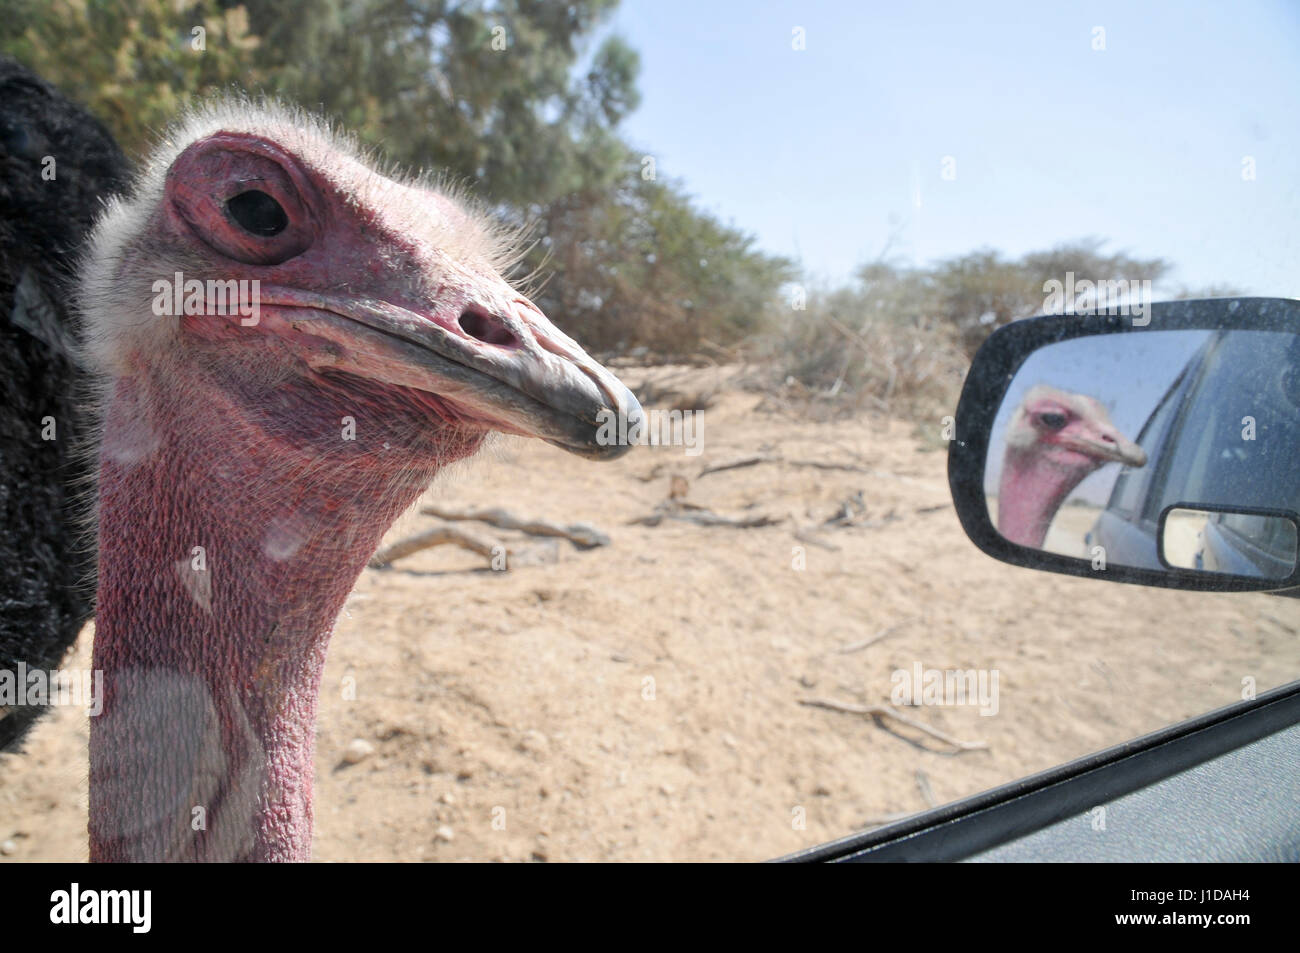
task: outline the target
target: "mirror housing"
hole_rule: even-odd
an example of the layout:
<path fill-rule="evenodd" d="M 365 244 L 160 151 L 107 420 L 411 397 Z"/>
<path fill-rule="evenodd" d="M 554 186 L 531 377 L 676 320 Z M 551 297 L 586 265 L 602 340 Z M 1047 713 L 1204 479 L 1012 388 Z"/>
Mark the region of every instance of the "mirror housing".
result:
<path fill-rule="evenodd" d="M 1250 499 L 1235 499 L 1222 483 L 1204 498 L 1180 496 L 1162 506 L 1154 495 L 1139 500 L 1146 508 L 1143 545 L 1123 558 L 1109 558 L 1091 518 L 1115 505 L 1099 501 L 1106 482 L 1154 485 L 1166 492 L 1176 492 L 1167 476 L 1176 462 L 1183 466 L 1191 451 L 1175 454 L 1180 441 L 1196 445 L 1196 458 L 1231 474 L 1250 473 L 1250 454 L 1226 447 L 1227 435 L 1207 439 L 1205 421 L 1183 419 L 1196 394 L 1188 387 L 1143 396 L 1144 408 L 1122 407 L 1128 418 L 1112 422 L 1116 402 L 1130 398 L 1144 378 L 1178 372 L 1176 383 L 1208 374 L 1205 353 L 1230 335 L 1236 349 L 1258 347 L 1261 357 L 1284 369 L 1274 389 L 1285 396 L 1273 419 L 1300 427 L 1300 410 L 1290 413 L 1300 391 L 1300 300 L 1269 298 L 1220 298 L 1153 303 L 1141 318 L 1119 314 L 1068 314 L 1017 320 L 993 333 L 976 354 L 962 391 L 949 448 L 949 483 L 959 519 L 969 538 L 988 555 L 1016 566 L 1159 587 L 1212 591 L 1268 591 L 1296 589 L 1284 594 L 1300 596 L 1300 569 L 1292 552 L 1289 573 L 1280 577 L 1283 554 L 1267 568 L 1241 572 L 1242 563 L 1232 559 L 1216 560 L 1214 569 L 1181 566 L 1165 558 L 1164 536 L 1172 509 L 1275 517 L 1294 528 L 1300 521 L 1295 511 L 1300 495 L 1300 449 L 1287 436 L 1274 450 L 1268 480 L 1251 483 Z M 1002 479 L 1022 441 L 1010 428 L 1032 412 L 1039 431 L 1065 430 L 1070 407 L 1095 408 L 1092 443 L 1108 445 L 1092 462 L 1080 458 L 1078 440 L 1050 464 L 1059 468 L 1079 459 L 1085 476 L 1097 471 L 1089 499 L 1071 497 L 1082 475 L 1056 493 L 1037 491 L 1044 501 L 1037 525 L 1011 509 L 1030 509 L 1021 485 Z M 1250 532 L 1270 531 L 1273 548 L 1288 542 L 1286 526 L 1267 522 Z M 1043 397 L 1066 401 L 1065 407 L 1029 404 Z M 1098 374 L 1079 367 L 1080 357 L 1098 361 Z M 1288 336 L 1281 339 L 1237 335 L 1251 330 Z M 1172 355 L 1163 369 L 1148 357 L 1166 351 Z M 1171 331 L 1203 333 L 1162 338 L 1142 337 Z M 1163 407 L 1176 424 L 1153 419 Z M 1183 350 L 1156 346 L 1177 339 Z M 1232 376 L 1218 377 L 1221 386 L 1232 386 Z M 1053 366 L 1067 381 L 1055 381 Z M 1292 343 L 1279 353 L 1279 340 Z"/>

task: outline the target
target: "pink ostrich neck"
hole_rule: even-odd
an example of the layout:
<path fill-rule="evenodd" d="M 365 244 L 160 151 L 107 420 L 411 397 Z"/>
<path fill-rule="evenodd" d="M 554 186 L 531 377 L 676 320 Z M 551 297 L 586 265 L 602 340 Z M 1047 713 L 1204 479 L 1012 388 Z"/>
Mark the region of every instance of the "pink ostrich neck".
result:
<path fill-rule="evenodd" d="M 1042 548 L 1053 517 L 1063 501 L 1087 474 L 1096 467 L 1066 467 L 1047 459 L 1034 449 L 1024 450 L 1008 447 L 1002 469 L 998 499 L 998 532 L 1012 542 L 1035 548 Z"/>
<path fill-rule="evenodd" d="M 369 462 L 379 450 L 375 443 L 338 444 L 331 454 L 298 441 L 272 439 L 218 391 L 203 391 L 203 400 L 158 397 L 166 389 L 143 375 L 119 379 L 106 411 L 98 506 L 99 567 L 94 666 L 104 673 L 104 707 L 90 725 L 90 851 L 92 860 L 306 860 L 311 846 L 314 737 L 317 700 L 329 636 L 350 589 L 389 525 L 428 484 L 437 466 L 411 464 L 379 473 Z M 336 422 L 350 411 L 332 408 L 320 420 Z"/>

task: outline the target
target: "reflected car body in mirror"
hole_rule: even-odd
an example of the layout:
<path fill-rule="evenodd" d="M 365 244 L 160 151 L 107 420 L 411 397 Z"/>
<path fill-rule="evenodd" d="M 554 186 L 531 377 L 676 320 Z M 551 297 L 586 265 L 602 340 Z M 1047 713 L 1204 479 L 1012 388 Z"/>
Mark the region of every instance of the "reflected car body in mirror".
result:
<path fill-rule="evenodd" d="M 1300 504 L 1300 302 L 1288 299 L 1228 298 L 1154 303 L 1141 325 L 1124 315 L 1062 315 L 1017 321 L 993 334 L 977 354 L 964 386 L 949 456 L 949 481 L 964 529 L 986 553 L 1019 565 L 1152 585 L 1216 590 L 1282 589 L 1300 585 L 1294 555 L 1268 551 L 1258 543 L 1285 547 L 1285 531 L 1270 523 L 1256 526 L 1217 513 L 1275 514 L 1293 529 Z M 1213 513 L 1206 535 L 1214 542 L 1199 566 L 1166 561 L 1161 555 L 1163 517 L 1174 505 Z"/>
<path fill-rule="evenodd" d="M 1297 524 L 1294 514 L 1235 510 L 1213 510 L 1175 505 L 1168 508 L 1161 514 L 1159 536 L 1159 556 L 1163 565 L 1173 568 L 1259 577 L 1272 580 L 1288 578 L 1297 568 Z"/>

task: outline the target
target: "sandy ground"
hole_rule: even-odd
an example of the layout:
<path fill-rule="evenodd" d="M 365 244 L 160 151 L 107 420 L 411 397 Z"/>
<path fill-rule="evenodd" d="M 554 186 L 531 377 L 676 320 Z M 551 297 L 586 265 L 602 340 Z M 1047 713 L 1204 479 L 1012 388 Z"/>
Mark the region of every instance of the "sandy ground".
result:
<path fill-rule="evenodd" d="M 565 543 L 536 545 L 507 572 L 493 572 L 473 553 L 442 546 L 362 576 L 339 623 L 324 680 L 318 741 L 315 856 L 319 860 L 701 860 L 770 858 L 1000 784 L 1239 699 L 1245 682 L 1261 691 L 1300 676 L 1300 601 L 1257 595 L 1178 593 L 1043 574 L 1003 565 L 979 553 L 963 535 L 949 501 L 945 453 L 912 422 L 862 420 L 817 424 L 755 411 L 759 397 L 732 389 L 704 414 L 704 453 L 690 458 L 679 448 L 642 448 L 611 464 L 592 464 L 538 443 L 508 439 L 442 481 L 431 495 L 449 505 L 503 505 L 519 515 L 594 524 L 612 535 L 610 547 L 582 552 Z M 3 861 L 85 859 L 87 722 L 84 714 L 65 707 L 42 721 L 23 754 L 0 756 L 0 851 Z M 889 701 L 893 673 L 915 667 L 998 672 L 997 714 L 932 703 L 906 710 L 920 722 L 989 748 L 962 752 L 911 729 L 799 703 L 810 698 L 869 705 Z M 655 527 L 628 525 L 667 498 L 673 474 L 687 478 L 687 500 L 728 516 L 774 515 L 784 522 L 760 529 L 708 528 L 672 520 Z M 841 462 L 864 470 L 769 463 L 698 476 L 703 466 L 774 452 L 791 461 Z M 834 550 L 799 540 L 860 494 L 867 508 L 858 526 L 827 529 L 813 537 Z M 360 763 L 344 764 L 344 750 L 358 738 L 374 748 Z M 393 529 L 393 540 L 429 524 L 416 513 Z M 88 665 L 90 633 L 69 665 Z"/>
<path fill-rule="evenodd" d="M 1201 547 L 1201 536 L 1209 517 L 1207 513 L 1190 510 L 1173 510 L 1167 517 L 1163 542 L 1165 557 L 1172 565 L 1183 568 L 1196 568 L 1196 555 Z"/>

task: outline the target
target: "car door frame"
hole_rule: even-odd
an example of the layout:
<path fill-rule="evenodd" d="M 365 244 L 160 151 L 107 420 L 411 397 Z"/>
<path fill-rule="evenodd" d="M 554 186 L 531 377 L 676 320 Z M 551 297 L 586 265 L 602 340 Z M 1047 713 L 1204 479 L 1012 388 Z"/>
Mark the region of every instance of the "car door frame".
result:
<path fill-rule="evenodd" d="M 1300 724 L 1300 680 L 1244 700 L 960 801 L 932 809 L 878 829 L 853 835 L 780 858 L 784 862 L 958 862 L 1054 825 L 1078 821 L 1079 816 L 1130 793 L 1155 784 L 1277 732 Z"/>

